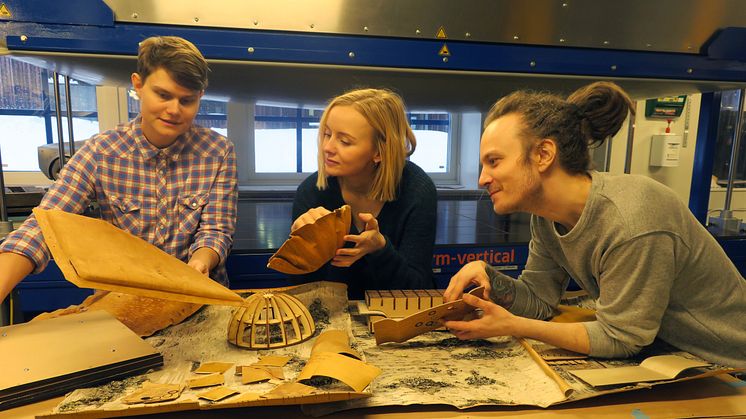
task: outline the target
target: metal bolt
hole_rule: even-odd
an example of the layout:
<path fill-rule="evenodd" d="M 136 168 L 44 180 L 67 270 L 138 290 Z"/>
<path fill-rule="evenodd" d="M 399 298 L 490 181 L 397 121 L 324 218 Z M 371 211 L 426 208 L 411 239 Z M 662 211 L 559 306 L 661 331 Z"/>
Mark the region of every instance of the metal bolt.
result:
<path fill-rule="evenodd" d="M 28 368 L 24 368 L 24 372 L 28 372 L 31 370 Z"/>
<path fill-rule="evenodd" d="M 692 68 L 688 68 L 687 71 L 688 74 L 692 74 L 694 70 Z"/>
<path fill-rule="evenodd" d="M 565 41 L 565 39 L 564 38 L 560 38 L 559 41 L 560 43 L 564 43 Z"/>
<path fill-rule="evenodd" d="M 564 2 L 566 3 L 562 3 L 562 7 L 567 7 L 568 5 L 568 3 Z"/>
<path fill-rule="evenodd" d="M 603 41 L 604 46 L 605 45 L 609 45 L 610 42 L 608 40 L 604 40 L 606 41 Z"/>
<path fill-rule="evenodd" d="M 363 29 L 366 33 L 367 32 L 369 31 L 369 28 L 366 26 L 364 26 Z"/>
<path fill-rule="evenodd" d="M 353 59 L 354 57 L 355 59 L 355 53 L 352 51 L 351 50 L 348 54 L 349 58 Z"/>
<path fill-rule="evenodd" d="M 529 63 L 530 67 L 534 67 L 536 66 L 536 62 L 534 61 L 532 61 Z"/>
<path fill-rule="evenodd" d="M 416 29 L 416 31 L 415 31 L 417 35 L 420 35 L 421 34 L 421 30 L 420 29 Z"/>
<path fill-rule="evenodd" d="M 447 63 L 449 61 L 448 57 L 443 57 L 442 59 L 444 63 Z"/>
<path fill-rule="evenodd" d="M 254 47 L 250 47 L 247 49 L 248 53 L 253 54 L 255 50 Z"/>
<path fill-rule="evenodd" d="M 646 47 L 650 48 L 651 46 L 652 48 L 652 44 L 648 43 L 646 43 Z"/>
<path fill-rule="evenodd" d="M 29 38 L 25 35 L 21 35 L 20 38 L 20 39 L 22 42 L 26 42 L 28 39 Z"/>
<path fill-rule="evenodd" d="M 6 337 L 7 335 L 6 331 L 5 333 L 4 331 L 2 334 L 2 337 Z"/>
<path fill-rule="evenodd" d="M 611 65 L 610 68 L 613 72 L 614 71 L 617 69 L 617 65 Z"/>
<path fill-rule="evenodd" d="M 308 26 L 312 29 L 315 28 L 315 24 L 311 23 L 313 24 L 311 24 Z"/>
<path fill-rule="evenodd" d="M 513 38 L 515 40 L 519 40 L 519 36 L 518 35 L 514 35 Z"/>
<path fill-rule="evenodd" d="M 470 32 L 466 32 L 465 35 L 466 38 L 470 38 L 471 37 L 471 33 Z"/>
<path fill-rule="evenodd" d="M 255 26 L 259 24 L 258 20 L 254 20 L 253 23 Z"/>
<path fill-rule="evenodd" d="M 199 22 L 199 17 L 195 17 L 194 20 L 194 22 Z"/>
<path fill-rule="evenodd" d="M 111 352 L 116 352 L 116 350 L 117 349 L 113 348 L 112 347 Z"/>
<path fill-rule="evenodd" d="M 692 46 L 691 45 L 687 45 L 687 50 L 692 50 Z"/>
<path fill-rule="evenodd" d="M 138 13 L 132 13 L 131 17 L 134 19 L 137 19 L 139 17 Z"/>

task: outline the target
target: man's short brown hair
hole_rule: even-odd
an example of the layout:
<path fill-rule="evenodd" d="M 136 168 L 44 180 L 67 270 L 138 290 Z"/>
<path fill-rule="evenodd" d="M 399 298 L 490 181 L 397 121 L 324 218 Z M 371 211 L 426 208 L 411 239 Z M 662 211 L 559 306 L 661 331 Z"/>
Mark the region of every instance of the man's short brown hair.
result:
<path fill-rule="evenodd" d="M 139 43 L 137 71 L 144 83 L 148 76 L 159 68 L 163 68 L 179 85 L 194 91 L 204 91 L 208 84 L 208 65 L 204 57 L 194 44 L 183 38 L 174 36 L 159 36 L 148 38 Z"/>

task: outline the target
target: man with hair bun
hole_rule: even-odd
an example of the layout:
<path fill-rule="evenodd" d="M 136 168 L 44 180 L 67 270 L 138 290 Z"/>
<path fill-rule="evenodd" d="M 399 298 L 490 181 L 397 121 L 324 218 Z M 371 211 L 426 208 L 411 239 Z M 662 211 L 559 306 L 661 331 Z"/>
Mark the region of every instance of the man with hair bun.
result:
<path fill-rule="evenodd" d="M 124 230 L 149 242 L 224 285 L 228 282 L 224 263 L 231 247 L 235 228 L 237 189 L 235 154 L 232 143 L 218 133 L 193 123 L 208 81 L 208 65 L 201 53 L 190 41 L 174 36 L 149 37 L 139 44 L 137 70 L 130 77 L 140 102 L 140 114 L 130 122 L 91 137 L 61 170 L 58 180 L 50 188 L 38 207 L 45 209 L 58 209 L 73 213 L 82 213 L 92 200 L 96 200 L 100 208 L 101 218 Z M 42 272 L 51 256 L 33 214 L 15 231 L 8 235 L 0 247 L 0 302 L 27 274 Z"/>
<path fill-rule="evenodd" d="M 481 171 L 479 184 L 488 191 L 496 213 L 531 212 L 531 239 L 526 267 L 516 281 L 481 261 L 468 263 L 452 278 L 444 297 L 448 302 L 463 297 L 467 303 L 483 310 L 484 316 L 474 321 L 449 321 L 444 324 L 461 340 L 509 335 L 534 339 L 577 352 L 605 358 L 631 357 L 657 338 L 716 364 L 746 368 L 746 282 L 711 234 L 707 231 L 669 188 L 645 176 L 615 175 L 590 170 L 589 146 L 599 145 L 619 130 L 630 111 L 634 112 L 633 102 L 616 84 L 599 81 L 579 89 L 565 100 L 552 94 L 517 91 L 497 101 L 486 118 L 480 146 Z M 596 321 L 560 323 L 541 321 L 552 317 L 571 277 L 596 301 Z M 462 292 L 469 284 L 485 285 L 484 300 Z"/>

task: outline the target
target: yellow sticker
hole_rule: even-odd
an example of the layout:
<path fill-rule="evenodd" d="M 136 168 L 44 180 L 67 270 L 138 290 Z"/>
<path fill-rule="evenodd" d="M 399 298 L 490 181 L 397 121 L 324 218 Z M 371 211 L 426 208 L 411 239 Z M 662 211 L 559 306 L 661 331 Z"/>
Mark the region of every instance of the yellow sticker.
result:
<path fill-rule="evenodd" d="M 441 39 L 446 39 L 447 37 L 445 30 L 443 26 L 441 26 L 437 32 L 436 37 L 436 38 Z"/>
<path fill-rule="evenodd" d="M 5 3 L 0 3 L 0 18 L 11 18 L 12 16 L 12 14 L 8 8 Z"/>
<path fill-rule="evenodd" d="M 441 56 L 450 56 L 451 54 L 446 44 L 443 44 L 438 54 Z"/>

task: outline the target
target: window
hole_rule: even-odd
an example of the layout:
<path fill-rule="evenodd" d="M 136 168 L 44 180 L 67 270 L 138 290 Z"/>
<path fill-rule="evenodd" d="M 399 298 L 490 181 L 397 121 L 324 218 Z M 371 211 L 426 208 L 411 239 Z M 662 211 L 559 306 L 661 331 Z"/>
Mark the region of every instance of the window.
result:
<path fill-rule="evenodd" d="M 56 117 L 52 74 L 47 70 L 7 57 L 0 57 L 0 72 L 3 76 L 0 80 L 0 152 L 2 153 L 3 169 L 9 171 L 39 171 L 37 147 L 57 141 Z M 71 104 L 73 112 L 73 135 L 76 140 L 83 140 L 99 132 L 95 87 L 75 80 L 70 80 Z M 60 90 L 63 133 L 67 141 L 67 118 L 65 104 L 64 78 L 60 76 Z"/>
<path fill-rule="evenodd" d="M 317 141 L 319 121 L 322 113 L 322 109 L 292 108 L 257 104 L 255 108 L 254 157 L 255 173 L 311 173 L 317 171 Z M 282 154 L 276 151 L 282 149 Z"/>
<path fill-rule="evenodd" d="M 254 157 L 254 178 L 291 184 L 297 183 L 306 174 L 317 171 L 317 147 L 319 123 L 323 110 L 318 108 L 302 108 L 275 106 L 260 103 L 255 106 Z M 410 124 L 417 139 L 417 147 L 410 159 L 428 173 L 435 179 L 455 179 L 452 140 L 453 119 L 451 114 L 443 112 L 414 112 L 408 114 Z"/>
<path fill-rule="evenodd" d="M 437 173 L 449 173 L 451 164 L 450 161 L 451 154 L 450 135 L 451 118 L 449 113 L 409 113 L 409 121 L 414 133 L 417 143 L 415 151 L 409 159 L 427 172 L 432 174 Z"/>

